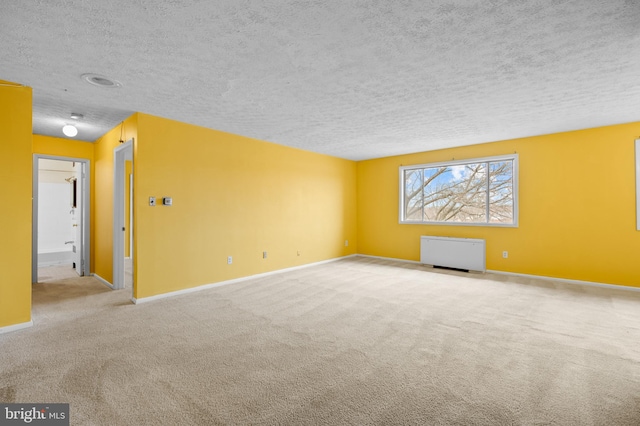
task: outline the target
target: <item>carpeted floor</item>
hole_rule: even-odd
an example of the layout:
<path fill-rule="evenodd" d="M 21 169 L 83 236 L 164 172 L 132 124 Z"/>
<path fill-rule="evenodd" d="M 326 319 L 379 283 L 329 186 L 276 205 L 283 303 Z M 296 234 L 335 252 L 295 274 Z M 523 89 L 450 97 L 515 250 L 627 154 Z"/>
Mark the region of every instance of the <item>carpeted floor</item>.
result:
<path fill-rule="evenodd" d="M 587 287 L 522 278 L 435 270 L 420 265 L 356 257 L 138 305 L 130 304 L 131 290 L 112 291 L 91 277 L 77 277 L 33 285 L 34 327 L 0 336 L 0 402 L 70 402 L 72 424 L 102 425 L 331 424 L 529 425 L 640 425 L 640 293 Z"/>

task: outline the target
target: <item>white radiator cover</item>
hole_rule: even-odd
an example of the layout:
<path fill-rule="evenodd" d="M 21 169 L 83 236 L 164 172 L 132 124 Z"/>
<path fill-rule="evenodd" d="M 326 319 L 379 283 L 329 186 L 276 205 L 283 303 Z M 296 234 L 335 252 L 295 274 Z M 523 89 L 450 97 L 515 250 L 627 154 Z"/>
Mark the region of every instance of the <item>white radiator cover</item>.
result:
<path fill-rule="evenodd" d="M 457 238 L 428 236 L 422 236 L 420 246 L 420 262 L 429 265 L 485 272 L 486 270 L 486 247 L 484 239 Z"/>

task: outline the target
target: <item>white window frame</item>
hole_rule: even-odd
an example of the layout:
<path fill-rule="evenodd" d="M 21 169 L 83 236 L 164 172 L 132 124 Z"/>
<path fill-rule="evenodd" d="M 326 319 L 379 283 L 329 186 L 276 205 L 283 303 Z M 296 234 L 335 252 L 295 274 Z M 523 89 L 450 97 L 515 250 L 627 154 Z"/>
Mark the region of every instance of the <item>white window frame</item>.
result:
<path fill-rule="evenodd" d="M 518 207 L 519 201 L 518 192 L 518 154 L 505 155 L 459 160 L 454 160 L 441 162 L 421 164 L 399 167 L 399 224 L 434 225 L 459 226 L 507 227 L 518 227 L 518 223 L 519 211 Z M 510 159 L 513 163 L 513 223 L 488 223 L 490 222 L 475 223 L 436 221 L 405 220 L 404 199 L 405 182 L 404 181 L 405 171 L 420 169 L 456 166 L 474 163 L 485 163 L 504 161 Z"/>

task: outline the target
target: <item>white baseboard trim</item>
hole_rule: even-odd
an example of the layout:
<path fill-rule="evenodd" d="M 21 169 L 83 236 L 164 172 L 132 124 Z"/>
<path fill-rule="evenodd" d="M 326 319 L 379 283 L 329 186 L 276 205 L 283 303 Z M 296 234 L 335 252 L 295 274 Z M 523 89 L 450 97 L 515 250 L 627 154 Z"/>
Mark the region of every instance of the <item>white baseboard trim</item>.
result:
<path fill-rule="evenodd" d="M 554 281 L 569 284 L 587 286 L 604 288 L 637 292 L 640 292 L 640 287 L 635 287 L 620 285 L 601 283 L 586 281 L 567 279 L 552 277 L 528 274 L 517 273 L 511 272 L 487 269 L 485 273 L 491 273 L 501 275 L 516 276 L 547 281 Z M 416 264 L 421 264 L 421 262 L 402 259 L 393 258 L 376 256 L 359 254 L 357 256 L 381 259 L 385 260 Z"/>
<path fill-rule="evenodd" d="M 100 276 L 94 273 L 91 274 L 91 275 L 103 284 L 113 290 L 114 288 L 114 286 L 109 282 Z"/>
<path fill-rule="evenodd" d="M 398 262 L 415 264 L 419 265 L 422 264 L 418 261 L 415 261 L 397 258 L 394 258 L 379 256 L 361 254 L 357 254 L 356 257 L 362 257 L 378 259 L 383 260 L 394 261 Z"/>
<path fill-rule="evenodd" d="M 638 287 L 602 283 L 586 281 L 543 276 L 510 272 L 495 270 L 488 270 L 485 272 L 501 275 L 515 276 L 527 278 L 536 279 L 547 281 L 554 281 L 569 284 L 603 288 L 636 292 L 640 292 L 640 288 Z"/>
<path fill-rule="evenodd" d="M 33 326 L 33 320 L 23 323 L 16 324 L 8 326 L 0 327 L 0 334 L 11 333 L 9 332 L 17 331 L 23 329 L 28 328 Z"/>
<path fill-rule="evenodd" d="M 139 304 L 190 293 L 209 289 L 233 284 L 283 273 L 306 268 L 313 266 L 329 263 L 348 258 L 358 256 L 354 254 L 342 257 L 291 267 L 277 270 L 264 273 L 247 276 L 229 280 L 216 283 L 206 284 L 195 287 L 174 291 L 152 296 L 140 298 L 133 298 L 131 299 L 134 304 Z"/>

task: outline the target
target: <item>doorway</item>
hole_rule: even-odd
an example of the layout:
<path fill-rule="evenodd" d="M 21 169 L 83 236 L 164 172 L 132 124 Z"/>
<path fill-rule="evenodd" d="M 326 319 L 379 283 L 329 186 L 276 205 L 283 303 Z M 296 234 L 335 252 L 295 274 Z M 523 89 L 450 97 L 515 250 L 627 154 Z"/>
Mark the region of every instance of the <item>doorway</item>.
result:
<path fill-rule="evenodd" d="M 113 204 L 114 208 L 113 217 L 113 289 L 131 288 L 132 292 L 135 284 L 133 280 L 134 258 L 134 242 L 133 215 L 134 211 L 133 202 L 133 138 L 114 149 L 114 197 Z"/>
<path fill-rule="evenodd" d="M 89 181 L 90 171 L 90 160 L 35 154 L 33 158 L 32 269 L 32 283 L 38 282 L 38 267 L 57 265 L 67 267 L 79 276 L 90 275 L 90 232 L 89 215 L 90 185 Z"/>

